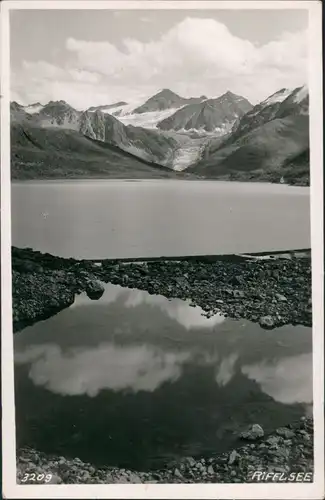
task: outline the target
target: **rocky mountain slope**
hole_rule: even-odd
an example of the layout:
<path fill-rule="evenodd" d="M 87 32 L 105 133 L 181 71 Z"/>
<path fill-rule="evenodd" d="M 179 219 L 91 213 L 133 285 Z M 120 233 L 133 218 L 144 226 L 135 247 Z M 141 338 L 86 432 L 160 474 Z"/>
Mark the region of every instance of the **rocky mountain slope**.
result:
<path fill-rule="evenodd" d="M 61 127 L 67 129 L 77 130 L 80 117 L 82 113 L 74 108 L 64 101 L 60 100 L 61 101 L 51 101 L 47 104 L 37 113 L 33 113 L 33 121 L 42 127 Z"/>
<path fill-rule="evenodd" d="M 94 113 L 86 112 L 81 115 L 79 131 L 84 135 L 97 140 L 113 144 L 130 153 L 147 161 L 151 161 L 166 166 L 172 166 L 172 162 L 173 152 L 177 146 L 177 142 L 173 138 L 162 135 L 152 130 L 147 130 L 140 127 L 126 126 L 113 116 L 97 111 Z"/>
<path fill-rule="evenodd" d="M 184 98 L 175 93 L 168 89 L 164 89 L 152 97 L 151 97 L 142 105 L 134 109 L 132 113 L 138 113 L 138 114 L 147 112 L 160 111 L 171 108 L 178 108 L 185 105 L 193 103 L 200 102 L 208 98 L 205 96 L 190 98 Z"/>
<path fill-rule="evenodd" d="M 231 138 L 232 142 L 250 131 L 261 126 L 270 121 L 277 118 L 283 118 L 291 115 L 304 114 L 308 115 L 309 103 L 309 98 L 307 89 L 304 86 L 293 90 L 287 89 L 282 89 L 277 92 L 258 104 L 247 113 L 242 119 L 238 121 L 233 130 Z"/>
<path fill-rule="evenodd" d="M 11 123 L 14 123 L 27 122 L 31 120 L 31 116 L 25 111 L 24 106 L 23 106 L 18 103 L 14 101 L 10 103 L 10 117 Z"/>
<path fill-rule="evenodd" d="M 193 129 L 198 130 L 204 130 L 208 132 L 213 132 L 220 135 L 225 133 L 230 130 L 234 123 L 252 108 L 252 106 L 247 99 L 228 91 L 221 96 L 215 99 L 208 99 L 198 102 L 189 104 L 183 107 L 172 115 L 158 123 L 158 127 L 163 130 L 189 130 Z"/>
<path fill-rule="evenodd" d="M 309 180 L 309 163 L 308 159 L 309 145 L 309 117 L 308 110 L 309 102 L 308 91 L 304 86 L 290 91 L 285 89 L 281 90 L 253 108 L 238 121 L 231 132 L 222 139 L 212 141 L 207 145 L 200 161 L 188 170 L 204 177 L 245 180 L 261 180 L 277 182 L 281 180 L 286 182 L 307 184 Z"/>
<path fill-rule="evenodd" d="M 41 102 L 38 102 L 31 104 L 27 106 L 24 106 L 24 109 L 27 113 L 32 114 L 37 113 L 45 106 L 40 103 Z"/>
<path fill-rule="evenodd" d="M 13 122 L 11 126 L 11 173 L 12 179 L 35 179 L 96 177 L 101 178 L 111 177 L 116 178 L 168 178 L 178 176 L 172 170 L 153 163 L 146 162 L 130 154 L 111 144 L 94 140 L 81 134 L 77 131 L 58 127 L 42 127 L 36 126 L 28 121 L 23 123 Z"/>

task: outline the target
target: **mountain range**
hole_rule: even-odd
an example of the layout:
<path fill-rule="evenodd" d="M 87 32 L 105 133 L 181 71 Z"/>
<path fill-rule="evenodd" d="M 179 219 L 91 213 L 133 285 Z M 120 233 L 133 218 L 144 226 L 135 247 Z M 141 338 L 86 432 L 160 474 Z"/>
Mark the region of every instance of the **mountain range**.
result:
<path fill-rule="evenodd" d="M 174 150 L 178 147 L 178 142 L 173 138 L 152 130 L 130 126 L 126 126 L 115 117 L 107 113 L 98 110 L 94 111 L 78 111 L 64 101 L 50 101 L 36 113 L 30 114 L 22 107 L 16 103 L 11 103 L 11 118 L 13 123 L 18 122 L 22 123 L 25 128 L 27 126 L 35 128 L 60 128 L 66 132 L 72 130 L 92 139 L 113 145 L 146 161 L 162 165 L 172 167 L 171 160 Z"/>
<path fill-rule="evenodd" d="M 124 101 L 77 110 L 64 101 L 51 101 L 44 105 L 37 102 L 24 107 L 16 102 L 11 102 L 11 130 L 12 178 L 29 178 L 67 176 L 106 176 L 153 177 L 182 175 L 216 179 L 262 180 L 309 184 L 309 99 L 308 90 L 305 86 L 294 89 L 282 89 L 255 106 L 246 99 L 229 91 L 217 98 L 197 97 L 185 98 L 165 88 L 140 105 Z M 173 170 L 182 170 L 184 174 L 176 174 Z"/>

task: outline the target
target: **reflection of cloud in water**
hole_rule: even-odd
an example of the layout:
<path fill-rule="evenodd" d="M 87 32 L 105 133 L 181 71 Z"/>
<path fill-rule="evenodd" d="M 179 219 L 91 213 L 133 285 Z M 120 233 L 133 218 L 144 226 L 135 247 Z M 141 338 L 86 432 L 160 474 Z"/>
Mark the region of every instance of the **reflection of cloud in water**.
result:
<path fill-rule="evenodd" d="M 312 403 L 312 353 L 308 353 L 293 357 L 287 357 L 282 359 L 275 363 L 262 362 L 258 364 L 243 366 L 241 369 L 242 373 L 246 375 L 251 379 L 256 381 L 260 385 L 263 392 L 271 396 L 277 401 L 287 404 L 298 403 Z"/>
<path fill-rule="evenodd" d="M 235 373 L 235 364 L 238 359 L 238 354 L 231 354 L 231 355 L 223 359 L 218 369 L 216 376 L 216 382 L 217 382 L 219 386 L 224 386 L 228 384 L 234 375 Z"/>
<path fill-rule="evenodd" d="M 95 396 L 103 389 L 119 391 L 127 389 L 134 392 L 141 391 L 153 392 L 166 382 L 174 382 L 182 376 L 184 365 L 189 362 L 193 365 L 212 367 L 215 373 L 214 380 L 219 387 L 224 387 L 232 380 L 238 369 L 248 378 L 257 382 L 262 391 L 277 401 L 284 404 L 305 403 L 307 407 L 312 401 L 312 353 L 291 357 L 287 357 L 273 363 L 269 361 L 239 367 L 240 357 L 236 352 L 222 358 L 217 352 L 211 352 L 205 349 L 191 352 L 187 350 L 165 351 L 161 348 L 147 345 L 138 345 L 120 346 L 110 343 L 103 343 L 93 348 L 85 347 L 73 348 L 64 353 L 59 346 L 52 344 L 30 346 L 25 351 L 15 352 L 15 364 L 30 364 L 29 376 L 36 386 L 44 386 L 52 392 L 67 395 L 82 395 Z"/>
<path fill-rule="evenodd" d="M 102 283 L 105 288 L 105 291 L 103 295 L 99 300 L 100 304 L 108 304 L 116 301 L 119 296 L 123 293 L 125 293 L 125 289 L 117 285 L 109 285 Z M 90 299 L 85 292 L 84 292 L 79 295 L 76 295 L 74 303 L 70 306 L 70 310 L 76 307 L 89 305 L 90 306 L 97 302 Z"/>
<path fill-rule="evenodd" d="M 119 390 L 128 389 L 135 391 L 154 391 L 164 382 L 177 380 L 181 376 L 183 363 L 190 357 L 190 353 L 182 352 L 178 353 L 168 352 L 144 346 L 119 347 L 112 344 L 101 344 L 95 348 L 89 349 L 76 348 L 67 353 L 63 353 L 60 347 L 55 345 L 45 345 L 33 346 L 15 355 L 16 364 L 32 363 L 29 374 L 35 385 L 42 385 L 53 392 L 68 395 L 75 395 L 86 394 L 90 396 L 96 396 L 101 389 Z"/>
<path fill-rule="evenodd" d="M 202 315 L 204 311 L 199 306 L 193 307 L 189 306 L 189 301 L 178 299 L 169 300 L 165 297 L 160 295 L 150 295 L 148 292 L 140 290 L 123 288 L 118 285 L 105 285 L 105 292 L 100 299 L 100 303 L 104 305 L 112 303 L 121 297 L 125 298 L 124 307 L 136 307 L 144 304 L 157 307 L 171 318 L 175 320 L 180 324 L 187 329 L 196 328 L 210 328 L 222 322 L 226 319 L 220 313 L 208 318 Z M 93 304 L 85 293 L 77 296 L 74 303 L 70 308 Z"/>
<path fill-rule="evenodd" d="M 167 313 L 170 318 L 175 320 L 187 329 L 207 327 L 210 328 L 222 322 L 226 319 L 221 315 L 217 314 L 209 318 L 202 316 L 204 311 L 199 307 L 190 307 L 189 301 L 178 299 L 173 299 L 170 301 L 165 297 L 158 295 L 151 295 L 146 292 L 137 290 L 130 294 L 125 304 L 128 307 L 135 307 L 142 304 L 146 304 L 159 307 L 163 312 Z"/>

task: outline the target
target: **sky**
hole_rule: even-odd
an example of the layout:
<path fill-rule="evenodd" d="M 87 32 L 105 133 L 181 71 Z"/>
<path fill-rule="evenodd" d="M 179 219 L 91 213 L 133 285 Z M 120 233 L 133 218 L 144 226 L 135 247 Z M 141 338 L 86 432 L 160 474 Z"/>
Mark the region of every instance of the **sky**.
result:
<path fill-rule="evenodd" d="M 228 90 L 247 98 L 254 104 L 259 102 L 283 87 L 293 88 L 307 83 L 307 45 L 308 11 L 303 9 L 287 10 L 197 10 L 16 10 L 10 12 L 11 99 L 25 105 L 35 102 L 46 103 L 51 100 L 64 100 L 77 109 L 85 109 L 91 106 L 110 104 L 121 100 L 138 104 L 165 87 L 185 97 L 205 95 L 209 97 L 217 97 Z"/>

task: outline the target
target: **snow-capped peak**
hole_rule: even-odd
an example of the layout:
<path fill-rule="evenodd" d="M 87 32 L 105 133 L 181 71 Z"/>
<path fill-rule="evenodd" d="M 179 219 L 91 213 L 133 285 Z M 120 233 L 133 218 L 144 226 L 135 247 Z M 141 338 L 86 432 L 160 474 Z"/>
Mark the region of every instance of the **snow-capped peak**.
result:
<path fill-rule="evenodd" d="M 133 110 L 142 103 L 142 99 L 137 99 L 130 102 L 122 104 L 118 103 L 115 105 L 102 106 L 98 106 L 95 108 L 89 108 L 88 111 L 90 112 L 94 112 L 96 108 L 96 110 L 116 116 L 123 116 L 127 115 L 132 114 Z"/>
<path fill-rule="evenodd" d="M 28 113 L 29 114 L 34 114 L 39 112 L 44 107 L 40 102 L 32 104 L 25 106 L 24 107 L 24 111 Z"/>
<path fill-rule="evenodd" d="M 307 97 L 308 93 L 308 89 L 307 85 L 303 85 L 297 92 L 294 97 L 294 99 L 293 99 L 295 103 L 299 103 L 304 99 Z"/>
<path fill-rule="evenodd" d="M 268 106 L 276 103 L 280 103 L 284 101 L 293 91 L 293 89 L 283 88 L 272 95 L 262 102 L 263 106 Z"/>

